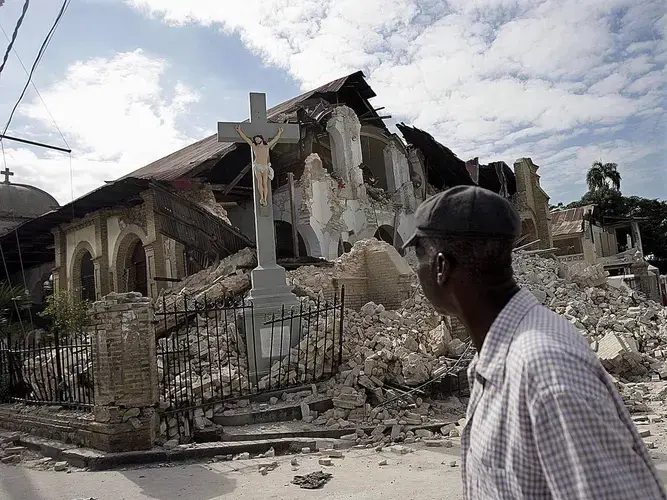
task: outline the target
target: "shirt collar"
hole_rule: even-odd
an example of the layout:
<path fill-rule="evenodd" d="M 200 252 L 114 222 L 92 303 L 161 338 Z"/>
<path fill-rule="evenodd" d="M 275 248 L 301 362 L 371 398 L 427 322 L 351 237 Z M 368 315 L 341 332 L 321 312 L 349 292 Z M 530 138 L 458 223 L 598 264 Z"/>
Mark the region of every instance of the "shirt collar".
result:
<path fill-rule="evenodd" d="M 539 304 L 531 291 L 522 288 L 514 295 L 498 315 L 492 324 L 487 334 L 482 347 L 475 360 L 474 369 L 482 377 L 495 385 L 500 385 L 504 377 L 504 372 L 506 357 L 515 333 L 522 320 L 531 308 Z"/>

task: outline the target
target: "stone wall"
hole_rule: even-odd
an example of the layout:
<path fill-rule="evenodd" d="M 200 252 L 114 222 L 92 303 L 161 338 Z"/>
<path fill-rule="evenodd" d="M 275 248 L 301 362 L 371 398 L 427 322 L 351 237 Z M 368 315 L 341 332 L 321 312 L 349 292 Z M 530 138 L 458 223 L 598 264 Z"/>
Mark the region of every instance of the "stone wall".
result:
<path fill-rule="evenodd" d="M 24 432 L 77 445 L 91 447 L 108 452 L 133 451 L 152 448 L 155 442 L 157 426 L 156 410 L 158 397 L 156 346 L 152 326 L 153 312 L 148 298 L 135 293 L 110 294 L 102 300 L 94 303 L 92 308 L 94 328 L 90 335 L 93 351 L 94 411 L 67 410 L 58 405 L 36 407 L 17 405 L 0 405 L 0 428 Z"/>
<path fill-rule="evenodd" d="M 519 158 L 514 164 L 514 168 L 517 185 L 517 192 L 515 196 L 516 207 L 521 217 L 522 221 L 529 220 L 534 224 L 537 236 L 541 240 L 535 247 L 546 249 L 552 247 L 553 243 L 550 224 L 549 198 L 545 191 L 540 187 L 540 177 L 537 173 L 539 166 L 533 163 L 530 158 Z"/>
<path fill-rule="evenodd" d="M 66 410 L 59 407 L 13 405 L 12 404 L 0 405 L 0 427 L 7 430 L 27 433 L 44 438 L 51 439 L 78 446 L 95 447 L 94 430 L 94 422 L 92 413 L 72 410 Z"/>
<path fill-rule="evenodd" d="M 374 239 L 356 242 L 351 251 L 335 261 L 333 270 L 326 268 L 303 267 L 289 273 L 290 279 L 304 285 L 309 289 L 320 291 L 326 300 L 332 301 L 335 294 L 339 294 L 341 287 L 345 285 L 345 307 L 351 309 L 359 309 L 368 302 L 382 304 L 388 309 L 399 309 L 403 301 L 409 298 L 412 292 L 411 282 L 414 274 L 407 262 L 390 244 Z"/>
<path fill-rule="evenodd" d="M 388 309 L 399 309 L 403 301 L 409 297 L 411 289 L 412 271 L 407 263 L 394 248 L 387 245 L 383 247 L 368 249 L 366 253 L 366 271 L 368 282 L 369 301 L 384 305 Z"/>

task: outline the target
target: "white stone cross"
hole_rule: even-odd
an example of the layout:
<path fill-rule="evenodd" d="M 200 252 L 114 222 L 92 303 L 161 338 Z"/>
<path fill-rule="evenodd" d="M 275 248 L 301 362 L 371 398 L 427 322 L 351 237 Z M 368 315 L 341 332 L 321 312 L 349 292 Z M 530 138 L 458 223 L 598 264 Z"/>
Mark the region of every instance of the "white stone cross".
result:
<path fill-rule="evenodd" d="M 223 142 L 232 143 L 245 142 L 238 134 L 235 129 L 240 124 L 244 132 L 247 136 L 252 137 L 260 135 L 267 141 L 271 138 L 277 135 L 279 128 L 285 129 L 279 141 L 281 143 L 298 143 L 300 139 L 300 130 L 298 124 L 285 124 L 271 123 L 267 121 L 266 94 L 262 93 L 250 93 L 250 120 L 242 123 L 226 122 L 218 122 L 218 141 Z"/>
<path fill-rule="evenodd" d="M 285 271 L 282 267 L 277 265 L 274 221 L 269 180 L 265 206 L 260 203 L 257 175 L 253 172 L 254 213 L 258 266 L 251 274 L 253 286 L 250 295 L 256 308 L 275 306 L 297 302 L 291 291 L 291 287 L 287 285 Z M 218 122 L 218 141 L 228 143 L 249 142 L 236 131 L 239 126 L 246 137 L 251 138 L 261 136 L 264 142 L 268 143 L 279 134 L 280 128 L 283 132 L 275 142 L 290 143 L 298 143 L 300 139 L 300 125 L 271 123 L 267 122 L 266 93 L 250 93 L 250 121 L 242 123 Z M 255 156 L 251 150 L 251 160 L 254 166 Z M 266 168 L 270 166 L 270 158 L 266 158 L 268 165 L 260 166 Z"/>

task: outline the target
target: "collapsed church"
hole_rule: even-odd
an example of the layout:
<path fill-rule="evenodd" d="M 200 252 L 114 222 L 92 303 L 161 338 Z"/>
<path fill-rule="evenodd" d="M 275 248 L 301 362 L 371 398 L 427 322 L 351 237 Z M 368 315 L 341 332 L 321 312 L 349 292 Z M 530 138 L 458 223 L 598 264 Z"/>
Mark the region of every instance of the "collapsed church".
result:
<path fill-rule="evenodd" d="M 552 248 L 548 195 L 541 189 L 536 166 L 528 157 L 517 160 L 513 170 L 502 161 L 480 166 L 478 159 L 464 161 L 426 132 L 403 124 L 396 125 L 402 137 L 390 131 L 371 100 L 377 95 L 358 71 L 268 109 L 268 120 L 275 123 L 299 123 L 301 131 L 298 144 L 278 144 L 270 156 L 275 175 L 271 183 L 277 260 L 315 258 L 331 260 L 350 250 L 355 241 L 375 237 L 400 248 L 414 228 L 414 213 L 421 200 L 449 186 L 475 183 L 511 199 L 522 216 L 522 241 L 543 248 Z M 0 271 L 0 279 L 16 284 L 26 281 L 34 304 L 44 301 L 43 282 L 49 281 L 53 290 L 70 290 L 91 301 L 110 293 L 136 291 L 155 299 L 163 289 L 229 255 L 254 244 L 253 194 L 249 145 L 237 143 L 220 143 L 215 134 L 158 160 L 58 208 L 57 203 L 47 211 L 9 226 L 0 226 L 0 243 L 5 265 Z M 12 206 L 1 206 L 2 213 L 15 214 Z"/>

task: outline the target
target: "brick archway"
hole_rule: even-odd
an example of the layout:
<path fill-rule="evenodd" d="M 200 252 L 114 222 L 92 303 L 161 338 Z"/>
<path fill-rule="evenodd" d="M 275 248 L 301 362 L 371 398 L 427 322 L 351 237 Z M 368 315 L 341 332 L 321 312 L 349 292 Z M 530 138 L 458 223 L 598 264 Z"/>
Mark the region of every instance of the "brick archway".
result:
<path fill-rule="evenodd" d="M 148 295 L 148 265 L 144 248 L 147 243 L 147 238 L 143 230 L 134 224 L 126 226 L 117 239 L 112 258 L 112 264 L 111 268 L 114 276 L 114 284 L 115 290 L 119 292 L 138 291 L 144 295 Z"/>
<path fill-rule="evenodd" d="M 84 240 L 79 242 L 75 248 L 72 255 L 69 276 L 69 289 L 78 294 L 80 298 L 93 301 L 97 299 L 98 285 L 95 275 L 94 260 L 96 256 L 93 247 L 89 242 Z"/>

